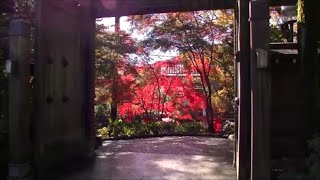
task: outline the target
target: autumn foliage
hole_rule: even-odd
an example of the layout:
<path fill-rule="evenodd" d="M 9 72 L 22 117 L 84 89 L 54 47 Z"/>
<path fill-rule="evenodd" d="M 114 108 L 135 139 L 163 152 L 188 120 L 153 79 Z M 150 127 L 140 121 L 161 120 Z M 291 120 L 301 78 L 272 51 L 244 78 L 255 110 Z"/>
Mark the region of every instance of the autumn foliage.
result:
<path fill-rule="evenodd" d="M 171 61 L 162 61 L 151 65 L 147 64 L 137 67 L 139 73 L 136 78 L 136 82 L 131 86 L 132 96 L 127 102 L 125 101 L 119 106 L 119 116 L 131 119 L 135 116 L 139 116 L 148 119 L 162 120 L 160 119 L 166 117 L 179 120 L 191 120 L 199 118 L 199 112 L 202 113 L 202 109 L 204 109 L 204 98 L 201 92 L 196 92 L 192 77 L 188 71 L 186 74 L 171 74 L 169 75 L 165 72 L 161 72 L 161 69 L 176 65 Z"/>
<path fill-rule="evenodd" d="M 231 11 L 205 11 L 201 12 L 176 13 L 160 14 L 127 17 L 132 29 L 144 36 L 144 39 L 134 39 L 128 32 L 122 31 L 116 33 L 108 30 L 100 24 L 97 28 L 97 39 L 96 62 L 97 73 L 96 84 L 96 104 L 107 104 L 116 105 L 117 117 L 129 122 L 136 120 L 147 122 L 152 121 L 159 121 L 171 119 L 177 122 L 194 120 L 206 122 L 209 131 L 220 131 L 222 125 L 221 118 L 217 114 L 232 110 L 231 102 L 233 95 L 233 69 L 232 24 L 233 16 Z M 177 51 L 177 57 L 169 58 L 154 62 L 150 55 L 155 51 Z"/>

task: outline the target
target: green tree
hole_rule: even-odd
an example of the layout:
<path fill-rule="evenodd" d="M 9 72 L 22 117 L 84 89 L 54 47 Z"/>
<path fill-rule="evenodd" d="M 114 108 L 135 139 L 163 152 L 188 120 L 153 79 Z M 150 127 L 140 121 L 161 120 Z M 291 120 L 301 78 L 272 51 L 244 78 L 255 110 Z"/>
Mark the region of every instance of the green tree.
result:
<path fill-rule="evenodd" d="M 117 117 L 117 107 L 123 97 L 129 89 L 124 87 L 128 86 L 127 82 L 122 81 L 121 75 L 128 74 L 136 74 L 134 69 L 130 60 L 130 54 L 135 53 L 137 50 L 136 44 L 129 34 L 123 31 L 116 32 L 108 30 L 108 28 L 103 25 L 99 24 L 98 23 L 96 33 L 96 59 L 95 63 L 96 67 L 96 100 L 99 102 L 103 102 L 111 104 L 110 111 L 111 109 L 111 117 L 114 121 Z"/>

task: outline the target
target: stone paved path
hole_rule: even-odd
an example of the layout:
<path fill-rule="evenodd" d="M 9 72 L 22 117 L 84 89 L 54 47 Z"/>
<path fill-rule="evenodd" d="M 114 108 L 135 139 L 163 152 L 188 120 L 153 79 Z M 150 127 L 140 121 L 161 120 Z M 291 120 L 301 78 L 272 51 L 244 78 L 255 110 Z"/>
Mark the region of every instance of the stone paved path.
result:
<path fill-rule="evenodd" d="M 236 171 L 232 166 L 232 161 L 233 141 L 227 139 L 223 139 L 206 137 L 162 137 L 160 138 L 155 138 L 128 140 L 110 141 L 103 142 L 103 146 L 97 150 L 97 157 L 91 168 L 83 170 L 80 172 L 74 173 L 65 178 L 67 180 L 90 180 L 129 179 L 148 180 L 157 179 L 162 180 L 166 179 L 171 180 L 205 179 L 212 180 L 236 180 Z"/>

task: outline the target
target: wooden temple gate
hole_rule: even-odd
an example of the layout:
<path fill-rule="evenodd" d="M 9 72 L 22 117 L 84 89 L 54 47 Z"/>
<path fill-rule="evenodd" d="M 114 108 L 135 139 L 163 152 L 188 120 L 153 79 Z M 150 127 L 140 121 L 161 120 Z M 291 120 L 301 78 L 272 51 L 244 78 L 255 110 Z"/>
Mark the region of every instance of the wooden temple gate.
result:
<path fill-rule="evenodd" d="M 238 180 L 246 180 L 250 178 L 254 180 L 267 180 L 271 178 L 271 137 L 272 101 L 272 93 L 275 89 L 271 88 L 272 72 L 280 73 L 275 68 L 271 71 L 270 51 L 269 38 L 269 6 L 295 5 L 297 0 L 257 0 L 253 1 L 245 0 L 108 0 L 38 0 L 38 15 L 34 89 L 34 112 L 30 123 L 21 122 L 24 118 L 20 116 L 15 116 L 17 109 L 10 111 L 10 129 L 14 131 L 10 135 L 10 151 L 9 178 L 18 178 L 23 179 L 29 175 L 32 163 L 38 177 L 44 175 L 47 169 L 65 162 L 67 159 L 84 158 L 93 153 L 95 138 L 95 133 L 93 124 L 94 90 L 94 58 L 95 22 L 96 18 L 165 12 L 228 9 L 235 9 L 235 65 L 237 73 L 239 108 L 236 148 L 236 161 Z M 11 49 L 25 48 L 27 25 L 23 22 L 17 21 L 11 23 Z M 23 96 L 26 84 L 25 72 L 10 75 L 11 87 L 14 93 Z M 22 51 L 12 51 L 12 60 L 16 61 L 17 67 L 26 67 L 27 54 L 18 54 Z M 29 101 L 16 98 L 10 107 L 16 109 L 16 103 L 22 104 L 19 108 L 19 113 L 24 113 Z M 30 133 L 29 127 L 32 127 L 31 138 Z"/>

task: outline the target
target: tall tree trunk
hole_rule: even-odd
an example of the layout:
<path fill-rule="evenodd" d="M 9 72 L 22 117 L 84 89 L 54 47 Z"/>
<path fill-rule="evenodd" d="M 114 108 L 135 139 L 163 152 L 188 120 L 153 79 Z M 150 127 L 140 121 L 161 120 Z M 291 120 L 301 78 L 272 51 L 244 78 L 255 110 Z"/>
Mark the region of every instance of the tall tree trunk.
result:
<path fill-rule="evenodd" d="M 210 97 L 208 101 L 208 97 L 207 99 L 206 106 L 206 119 L 208 127 L 208 131 L 213 133 L 214 132 L 213 121 L 213 108 L 211 103 L 211 99 Z"/>
<path fill-rule="evenodd" d="M 117 78 L 115 77 L 117 76 L 113 77 L 112 90 L 112 99 L 111 108 L 110 117 L 112 121 L 115 121 L 116 120 L 118 115 L 117 112 L 118 107 L 117 92 L 117 87 L 116 89 L 117 85 L 116 84 L 117 82 L 115 78 Z M 113 70 L 115 68 L 114 66 Z"/>
<path fill-rule="evenodd" d="M 114 121 L 117 119 L 118 113 L 117 114 L 118 105 L 117 92 L 117 80 L 114 78 L 117 78 L 117 71 L 116 66 L 114 66 L 112 71 L 114 72 L 114 77 L 112 86 L 112 96 L 111 111 L 110 113 L 112 114 L 110 116 L 113 122 Z M 120 32 L 120 17 L 115 17 L 115 32 L 118 33 Z"/>
<path fill-rule="evenodd" d="M 209 75 L 207 75 L 206 77 L 205 75 L 205 80 L 207 85 L 208 91 L 206 99 L 207 106 L 206 110 L 207 108 L 207 117 L 208 131 L 214 133 L 212 132 L 216 132 L 215 131 L 213 124 L 213 120 L 214 116 L 212 104 L 212 88 L 210 82 Z"/>
<path fill-rule="evenodd" d="M 111 104 L 111 108 L 110 117 L 112 120 L 113 121 L 115 121 L 117 118 L 117 106 L 118 108 L 117 102 L 113 100 Z"/>

